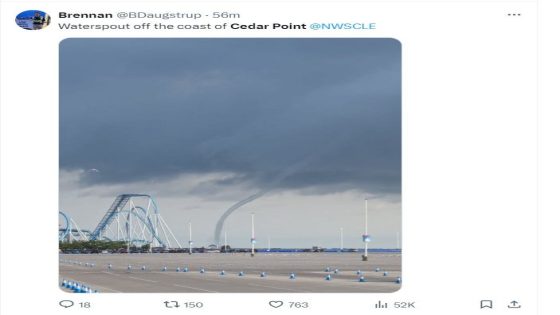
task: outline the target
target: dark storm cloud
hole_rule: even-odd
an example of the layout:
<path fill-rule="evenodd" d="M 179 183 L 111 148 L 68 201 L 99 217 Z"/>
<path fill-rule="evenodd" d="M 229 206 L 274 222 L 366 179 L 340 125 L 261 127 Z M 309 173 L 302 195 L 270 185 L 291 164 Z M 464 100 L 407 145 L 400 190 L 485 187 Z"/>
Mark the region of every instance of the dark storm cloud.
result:
<path fill-rule="evenodd" d="M 400 192 L 401 162 L 401 63 L 400 44 L 392 39 L 70 39 L 62 42 L 60 48 L 60 167 L 66 170 L 95 168 L 101 171 L 95 176 L 86 177 L 98 184 L 163 179 L 183 173 L 231 172 L 237 175 L 232 181 L 241 181 L 259 188 L 301 188 L 332 191 L 358 189 L 368 192 Z"/>

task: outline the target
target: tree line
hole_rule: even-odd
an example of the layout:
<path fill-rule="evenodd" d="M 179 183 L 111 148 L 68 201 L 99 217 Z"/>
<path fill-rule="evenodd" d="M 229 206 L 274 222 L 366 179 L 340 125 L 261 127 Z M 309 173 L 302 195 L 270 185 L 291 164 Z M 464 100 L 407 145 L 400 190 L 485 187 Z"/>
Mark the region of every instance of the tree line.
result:
<path fill-rule="evenodd" d="M 95 240 L 90 240 L 88 241 L 60 242 L 59 243 L 59 249 L 64 252 L 78 250 L 82 252 L 85 251 L 100 252 L 105 250 L 108 251 L 116 251 L 127 248 L 127 241 L 117 241 Z M 149 245 L 146 244 L 138 249 L 145 250 L 149 249 Z M 136 247 L 132 245 L 131 249 L 136 249 Z"/>

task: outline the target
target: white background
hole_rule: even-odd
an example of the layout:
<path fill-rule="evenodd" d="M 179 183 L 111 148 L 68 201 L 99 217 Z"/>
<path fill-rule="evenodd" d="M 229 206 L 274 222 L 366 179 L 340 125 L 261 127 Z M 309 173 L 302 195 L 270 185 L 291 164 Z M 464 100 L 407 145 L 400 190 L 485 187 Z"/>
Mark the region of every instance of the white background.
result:
<path fill-rule="evenodd" d="M 207 314 L 216 314 L 228 310 L 252 314 L 275 313 L 267 304 L 269 300 L 310 301 L 311 309 L 293 311 L 311 314 L 348 311 L 371 312 L 376 301 L 416 301 L 418 314 L 471 314 L 479 312 L 479 299 L 492 299 L 497 303 L 491 314 L 512 314 L 505 304 L 516 298 L 524 305 L 517 314 L 536 314 L 537 292 L 537 185 L 538 159 L 545 165 L 552 163 L 542 151 L 537 155 L 537 131 L 548 134 L 542 125 L 538 129 L 537 84 L 537 7 L 533 2 L 454 3 L 433 3 L 406 3 L 344 6 L 333 4 L 276 5 L 272 4 L 196 4 L 196 10 L 240 12 L 250 22 L 340 22 L 345 21 L 376 22 L 379 28 L 374 31 L 332 32 L 320 31 L 222 33 L 150 32 L 111 33 L 57 30 L 56 12 L 115 12 L 145 7 L 147 11 L 193 11 L 193 5 L 172 4 L 172 9 L 148 10 L 152 5 L 102 4 L 31 4 L 4 3 L 2 7 L 1 104 L 1 222 L 2 314 L 41 313 L 114 313 L 125 311 L 147 314 L 158 312 L 185 312 L 163 309 L 161 300 L 204 301 Z M 57 223 L 58 139 L 58 41 L 68 37 L 106 37 L 126 37 L 200 37 L 248 36 L 315 37 L 391 37 L 400 39 L 403 48 L 403 289 L 394 294 L 246 294 L 184 294 L 122 294 L 70 295 L 56 289 L 58 278 L 57 235 L 51 231 Z M 53 24 L 43 31 L 24 31 L 12 21 L 18 13 L 28 9 L 40 9 L 53 15 Z M 90 310 L 63 309 L 58 306 L 59 299 L 92 302 Z M 522 14 L 522 18 L 506 17 L 509 12 Z M 385 315 L 407 312 L 384 310 Z M 541 112 L 542 120 L 550 119 Z"/>

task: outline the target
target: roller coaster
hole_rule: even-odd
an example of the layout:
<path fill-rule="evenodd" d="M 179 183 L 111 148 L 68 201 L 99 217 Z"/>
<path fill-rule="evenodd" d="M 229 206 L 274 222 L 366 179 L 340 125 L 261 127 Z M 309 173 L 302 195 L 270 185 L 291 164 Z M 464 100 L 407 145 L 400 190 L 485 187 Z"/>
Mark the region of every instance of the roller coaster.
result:
<path fill-rule="evenodd" d="M 59 241 L 62 242 L 85 241 L 89 240 L 91 232 L 88 230 L 81 229 L 73 219 L 65 213 L 59 210 Z"/>
<path fill-rule="evenodd" d="M 96 240 L 125 241 L 130 246 L 139 246 L 148 245 L 152 247 L 175 248 L 183 248 L 161 215 L 155 201 L 150 195 L 144 194 L 122 194 L 117 196 L 96 227 L 92 232 L 80 229 L 74 221 L 67 215 L 61 211 L 59 220 L 62 222 L 59 227 L 59 241 Z"/>

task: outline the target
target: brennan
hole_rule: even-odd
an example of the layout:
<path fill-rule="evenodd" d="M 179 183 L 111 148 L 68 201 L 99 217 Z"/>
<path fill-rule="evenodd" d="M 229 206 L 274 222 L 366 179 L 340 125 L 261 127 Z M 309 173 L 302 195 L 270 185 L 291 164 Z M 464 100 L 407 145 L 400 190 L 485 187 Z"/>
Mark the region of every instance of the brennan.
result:
<path fill-rule="evenodd" d="M 59 12 L 59 18 L 112 18 L 114 14 L 110 13 L 77 13 Z"/>

